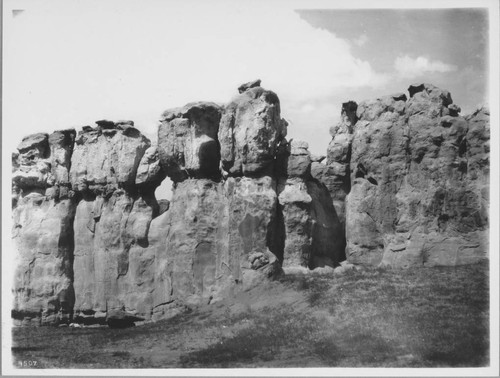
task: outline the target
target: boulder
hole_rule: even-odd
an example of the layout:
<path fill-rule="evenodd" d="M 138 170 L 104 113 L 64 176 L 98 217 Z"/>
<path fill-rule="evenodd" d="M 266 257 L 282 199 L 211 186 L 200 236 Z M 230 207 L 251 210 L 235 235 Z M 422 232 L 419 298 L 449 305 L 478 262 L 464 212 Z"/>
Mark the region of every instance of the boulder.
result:
<path fill-rule="evenodd" d="M 73 190 L 80 192 L 90 192 L 95 195 L 110 194 L 115 190 L 122 188 L 131 191 L 135 190 L 136 177 L 139 164 L 145 152 L 150 145 L 150 141 L 136 129 L 132 127 L 125 128 L 121 125 L 112 124 L 108 121 L 99 121 L 97 128 L 85 128 L 79 132 L 75 142 L 75 146 L 71 159 L 70 180 Z"/>
<path fill-rule="evenodd" d="M 221 115 L 221 108 L 214 103 L 202 102 L 188 104 L 181 108 L 170 109 L 163 113 L 158 131 L 158 149 L 161 165 L 166 174 L 175 182 L 181 181 L 188 178 L 211 178 L 215 179 L 219 176 L 220 146 L 217 137 Z"/>
<path fill-rule="evenodd" d="M 260 87 L 261 81 L 260 79 L 256 79 L 258 80 L 251 81 L 247 83 L 243 84 L 238 87 L 238 91 L 240 94 L 244 92 L 249 89 L 256 87 Z"/>
<path fill-rule="evenodd" d="M 311 154 L 310 157 L 312 163 L 320 163 L 324 160 L 326 159 L 326 155 L 319 155 Z"/>
<path fill-rule="evenodd" d="M 289 145 L 289 155 L 287 161 L 287 171 L 286 173 L 288 177 L 296 177 L 309 178 L 311 173 L 311 156 L 308 150 L 308 144 L 305 142 L 292 140 Z"/>
<path fill-rule="evenodd" d="M 260 176 L 271 174 L 278 146 L 286 135 L 286 122 L 280 118 L 280 104 L 278 96 L 274 92 L 266 90 L 259 86 L 255 86 L 246 90 L 232 100 L 224 109 L 220 123 L 218 137 L 221 148 L 221 158 L 222 168 L 232 176 Z"/>
<path fill-rule="evenodd" d="M 425 118 L 435 118 L 451 114 L 447 107 L 453 103 L 450 93 L 431 84 L 425 83 L 420 84 L 414 84 L 409 86 L 408 91 L 410 95 L 410 100 L 407 107 L 406 112 L 409 116 L 415 115 L 419 115 Z M 452 111 L 456 109 L 454 106 Z"/>
<path fill-rule="evenodd" d="M 126 328 L 130 327 L 135 326 L 135 322 L 140 321 L 144 321 L 145 319 L 123 310 L 112 310 L 107 312 L 106 321 L 110 329 L 111 328 Z"/>
<path fill-rule="evenodd" d="M 146 188 L 150 191 L 154 191 L 161 183 L 166 176 L 160 164 L 159 154 L 157 146 L 150 146 L 145 152 L 138 165 L 135 183 L 138 186 L 142 188 Z"/>
<path fill-rule="evenodd" d="M 158 215 L 160 215 L 167 211 L 169 209 L 170 205 L 170 201 L 166 199 L 161 199 L 159 200 L 158 201 L 158 206 L 159 208 Z"/>
<path fill-rule="evenodd" d="M 50 150 L 48 140 L 48 134 L 42 133 L 36 133 L 28 136 L 24 138 L 17 148 L 19 152 L 16 156 L 16 169 L 13 173 L 13 184 L 18 191 L 21 190 L 26 193 L 36 189 L 43 189 L 54 184 L 54 179 L 51 173 Z"/>

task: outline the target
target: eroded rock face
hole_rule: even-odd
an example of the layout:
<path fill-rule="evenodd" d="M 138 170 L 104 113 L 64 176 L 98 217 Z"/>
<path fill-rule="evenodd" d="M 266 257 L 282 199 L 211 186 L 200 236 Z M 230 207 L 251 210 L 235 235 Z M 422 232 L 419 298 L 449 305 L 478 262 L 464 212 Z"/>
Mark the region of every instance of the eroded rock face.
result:
<path fill-rule="evenodd" d="M 224 185 L 224 190 L 228 203 L 219 237 L 223 244 L 227 245 L 228 252 L 225 257 L 230 268 L 232 278 L 246 285 L 251 283 L 253 279 L 262 279 L 261 274 L 253 274 L 257 270 L 265 276 L 271 277 L 280 272 L 278 261 L 283 255 L 283 226 L 281 216 L 278 211 L 278 196 L 276 192 L 276 181 L 267 175 L 259 178 L 245 177 L 228 178 Z M 267 263 L 261 266 L 255 263 L 255 258 Z"/>
<path fill-rule="evenodd" d="M 106 311 L 123 309 L 142 316 L 149 318 L 153 306 L 151 295 L 153 288 L 153 254 L 147 250 L 149 226 L 154 215 L 158 214 L 158 204 L 152 193 L 164 176 L 163 171 L 159 168 L 158 155 L 154 147 L 150 149 L 150 142 L 134 126 L 133 121 L 121 121 L 115 122 L 104 120 L 96 122 L 97 128 L 86 127 L 78 135 L 72 157 L 70 173 L 71 184 L 79 199 L 74 222 L 74 276 L 75 298 L 74 314 L 88 322 L 101 322 L 105 317 Z"/>
<path fill-rule="evenodd" d="M 69 185 L 69 171 L 71 164 L 71 157 L 76 133 L 74 129 L 56 131 L 50 135 L 42 133 L 35 134 L 25 137 L 18 147 L 18 153 L 14 158 L 13 165 L 15 168 L 13 171 L 13 190 L 18 194 L 23 193 L 25 194 L 36 189 L 40 193 L 44 193 L 47 188 L 57 187 L 50 191 L 51 197 L 57 197 L 61 194 L 66 197 Z M 62 189 L 63 193 L 58 193 L 61 186 L 67 189 Z"/>
<path fill-rule="evenodd" d="M 288 145 L 285 157 L 286 169 L 283 173 L 287 177 L 281 177 L 278 187 L 280 209 L 281 207 L 286 231 L 283 266 L 288 267 L 300 266 L 312 269 L 326 266 L 335 267 L 342 258 L 345 245 L 343 226 L 339 218 L 329 191 L 325 184 L 313 177 L 311 166 L 319 162 L 313 162 L 306 142 L 292 140 Z"/>
<path fill-rule="evenodd" d="M 158 130 L 158 149 L 162 167 L 168 176 L 175 182 L 181 181 L 187 178 L 211 178 L 215 179 L 219 176 L 220 148 L 217 137 L 222 109 L 214 103 L 198 102 L 189 104 L 183 107 L 165 111 L 162 116 L 161 123 Z"/>
<path fill-rule="evenodd" d="M 218 136 L 221 147 L 221 162 L 224 170 L 233 176 L 260 176 L 271 173 L 278 146 L 286 135 L 286 122 L 280 118 L 280 103 L 278 97 L 274 92 L 266 90 L 259 86 L 251 86 L 236 97 L 226 106 L 222 115 Z"/>
<path fill-rule="evenodd" d="M 345 259 L 346 231 L 346 197 L 351 188 L 350 167 L 351 153 L 351 147 L 354 129 L 354 125 L 358 119 L 356 113 L 358 106 L 355 102 L 351 101 L 342 104 L 341 117 L 340 123 L 329 130 L 332 138 L 327 150 L 326 163 L 319 161 L 313 162 L 311 166 L 311 173 L 313 177 L 326 188 L 330 196 L 333 207 L 333 217 L 335 225 L 333 231 L 335 247 L 339 261 Z"/>
<path fill-rule="evenodd" d="M 155 259 L 158 266 L 156 277 L 160 290 L 155 291 L 155 307 L 178 300 L 184 300 L 190 303 L 195 303 L 200 298 L 204 298 L 208 302 L 215 292 L 217 264 L 216 263 L 218 244 L 216 233 L 219 223 L 219 215 L 223 206 L 221 185 L 207 179 L 189 179 L 181 182 L 176 185 L 165 220 L 167 233 L 164 237 L 164 248 L 157 249 Z"/>
<path fill-rule="evenodd" d="M 135 320 L 155 320 L 182 312 L 182 307 L 215 302 L 282 273 L 282 267 L 305 269 L 336 267 L 345 257 L 350 264 L 396 266 L 401 267 L 470 264 L 485 258 L 487 249 L 489 176 L 489 111 L 483 108 L 466 117 L 460 117 L 460 108 L 452 103 L 451 94 L 428 84 L 411 85 L 409 95 L 397 94 L 359 103 L 343 103 L 340 123 L 331 129 L 332 139 L 326 157 L 311 155 L 305 142 L 285 139 L 287 124 L 281 117 L 277 94 L 262 88 L 258 79 L 238 87 L 240 94 L 225 107 L 203 101 L 163 112 L 155 147 L 128 121 L 97 120 L 97 128 L 86 126 L 77 134 L 71 129 L 27 136 L 13 155 L 13 238 L 18 257 L 13 315 L 22 324 L 56 324 L 60 322 L 100 323 L 118 327 L 131 325 Z M 167 175 L 174 183 L 171 200 L 156 200 L 154 192 Z"/>
<path fill-rule="evenodd" d="M 148 237 L 149 229 L 153 214 L 153 208 L 142 197 L 134 198 L 122 190 L 117 190 L 108 199 L 100 196 L 89 199 L 84 199 L 78 204 L 74 224 L 75 236 L 74 259 L 74 285 L 76 294 L 75 313 L 104 313 L 110 310 L 124 309 L 138 315 L 149 318 L 153 307 L 152 294 L 154 287 L 154 253 L 147 248 L 149 244 Z"/>
<path fill-rule="evenodd" d="M 13 173 L 13 187 L 18 190 L 22 188 L 28 190 L 36 188 L 45 188 L 49 185 L 53 184 L 53 179 L 50 170 L 50 151 L 48 143 L 48 134 L 39 133 L 25 137 L 17 148 L 19 152 L 15 159 L 17 168 Z"/>
<path fill-rule="evenodd" d="M 370 263 L 375 265 L 381 262 L 385 244 L 380 240 L 383 235 L 394 231 L 393 225 L 397 215 L 397 204 L 395 200 L 395 195 L 406 176 L 407 164 L 407 148 L 409 144 L 409 130 L 404 116 L 406 101 L 405 95 L 396 95 L 383 97 L 373 101 L 362 102 L 358 106 L 356 114 L 357 121 L 353 128 L 350 165 L 351 175 L 351 189 L 346 204 L 347 213 L 346 218 L 346 237 L 347 241 L 346 252 L 350 261 L 355 262 L 363 261 L 363 255 L 369 254 Z"/>
<path fill-rule="evenodd" d="M 140 197 L 135 182 L 138 165 L 149 143 L 129 121 L 98 121 L 96 128 L 84 127 L 77 137 L 74 129 L 58 131 L 51 134 L 36 134 L 25 138 L 18 148 L 19 152 L 14 158 L 16 163 L 13 175 L 14 209 L 14 242 L 17 246 L 20 259 L 15 283 L 16 301 L 13 312 L 18 320 L 33 318 L 37 323 L 50 324 L 69 321 L 70 317 L 105 311 L 115 306 L 124 306 L 139 311 L 143 310 L 129 283 L 122 284 L 125 280 L 144 282 L 147 276 L 141 271 L 129 279 L 135 265 L 144 265 L 139 252 L 129 259 L 128 255 L 135 245 L 144 245 L 147 241 L 148 229 L 154 210 L 158 211 L 156 200 L 147 193 Z M 152 290 L 152 283 L 140 285 L 141 289 Z"/>
<path fill-rule="evenodd" d="M 26 321 L 32 320 L 39 324 L 50 324 L 62 320 L 69 320 L 75 301 L 75 293 L 73 287 L 73 230 L 72 225 L 75 214 L 75 204 L 72 199 L 59 200 L 50 199 L 36 192 L 31 193 L 20 198 L 14 211 L 14 222 L 13 239 L 17 249 L 17 263 L 14 286 L 15 300 L 13 311 L 14 318 Z"/>
<path fill-rule="evenodd" d="M 56 183 L 60 185 L 69 186 L 70 180 L 71 157 L 73 152 L 74 143 L 76 135 L 76 131 L 72 128 L 67 130 L 56 131 L 49 136 L 48 139 L 51 157 L 51 172 Z"/>
<path fill-rule="evenodd" d="M 464 118 L 459 116 L 459 107 L 453 106 L 450 93 L 428 84 L 409 86 L 410 100 L 400 94 L 362 103 L 358 106 L 351 145 L 351 189 L 346 200 L 346 233 L 347 241 L 346 254 L 349 261 L 356 264 L 401 266 L 424 265 L 428 266 L 468 264 L 485 258 L 485 248 L 487 221 L 487 200 L 480 191 L 485 188 L 484 179 L 488 175 L 482 168 L 488 166 L 488 152 L 482 147 L 471 153 L 471 149 L 489 139 L 486 115 L 478 111 L 475 116 Z M 474 163 L 468 164 L 471 155 L 481 156 L 479 166 Z"/>
<path fill-rule="evenodd" d="M 268 177 L 258 178 L 230 178 L 225 182 L 215 182 L 209 179 L 186 179 L 175 186 L 169 210 L 151 224 L 151 239 L 157 239 L 161 244 L 161 248 L 155 247 L 155 260 L 157 265 L 154 298 L 155 314 L 169 311 L 172 302 L 181 302 L 190 304 L 207 303 L 220 300 L 231 293 L 251 284 L 254 279 L 273 276 L 279 273 L 279 263 L 277 258 L 271 251 L 270 241 L 275 239 L 274 216 L 277 203 L 277 197 L 272 179 Z M 167 234 L 160 235 L 160 224 L 168 230 Z"/>
<path fill-rule="evenodd" d="M 71 160 L 70 179 L 73 190 L 79 192 L 91 192 L 95 194 L 109 194 L 120 187 L 130 191 L 135 190 L 136 175 L 139 164 L 145 152 L 150 145 L 150 141 L 129 123 L 116 123 L 109 121 L 98 121 L 97 128 L 86 127 L 79 133 L 75 141 L 75 145 Z"/>
<path fill-rule="evenodd" d="M 153 190 L 160 185 L 163 180 L 166 176 L 166 174 L 161 167 L 159 158 L 159 154 L 157 146 L 150 146 L 145 152 L 141 160 L 137 169 L 136 179 L 135 181 L 136 185 L 147 190 Z"/>
<path fill-rule="evenodd" d="M 285 241 L 283 266 L 300 266 L 309 267 L 312 255 L 312 224 L 313 220 L 311 215 L 312 199 L 308 192 L 306 183 L 301 178 L 293 178 L 286 181 L 279 195 L 279 202 L 282 207 L 283 216 L 285 227 Z"/>
<path fill-rule="evenodd" d="M 62 320 L 69 320 L 75 300 L 75 294 L 73 288 L 73 221 L 77 204 L 68 186 L 68 171 L 74 136 L 74 130 L 65 130 L 49 135 L 40 133 L 25 137 L 18 147 L 18 153 L 13 156 L 13 241 L 18 251 L 14 286 L 15 300 L 13 308 L 13 317 L 24 323 L 49 324 Z"/>

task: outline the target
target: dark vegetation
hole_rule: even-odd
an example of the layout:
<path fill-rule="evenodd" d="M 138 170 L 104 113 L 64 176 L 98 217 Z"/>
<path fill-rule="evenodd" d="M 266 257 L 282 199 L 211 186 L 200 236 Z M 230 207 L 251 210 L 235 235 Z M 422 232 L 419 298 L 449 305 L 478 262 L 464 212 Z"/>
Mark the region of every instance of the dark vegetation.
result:
<path fill-rule="evenodd" d="M 416 268 L 405 270 L 375 269 L 351 270 L 341 276 L 325 275 L 297 275 L 285 276 L 273 286 L 279 290 L 269 290 L 263 286 L 252 301 L 237 299 L 186 312 L 171 319 L 126 329 L 92 328 L 14 328 L 12 353 L 17 366 L 21 361 L 36 360 L 39 368 L 80 368 L 265 367 L 359 367 L 368 366 L 391 367 L 475 367 L 489 365 L 489 314 L 488 269 L 485 263 L 467 266 L 447 268 Z"/>

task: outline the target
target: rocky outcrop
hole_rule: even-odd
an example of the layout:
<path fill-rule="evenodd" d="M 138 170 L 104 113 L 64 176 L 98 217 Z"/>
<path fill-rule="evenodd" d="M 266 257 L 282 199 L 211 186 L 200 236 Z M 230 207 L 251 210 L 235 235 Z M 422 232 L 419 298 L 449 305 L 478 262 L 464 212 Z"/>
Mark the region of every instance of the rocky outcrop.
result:
<path fill-rule="evenodd" d="M 273 177 L 274 163 L 277 147 L 284 138 L 284 125 L 280 117 L 279 100 L 275 94 L 260 87 L 257 82 L 245 89 L 223 110 L 212 104 L 196 103 L 196 117 L 203 120 L 204 129 L 195 125 L 199 121 L 184 124 L 199 128 L 194 134 L 182 132 L 167 135 L 166 130 L 172 130 L 170 124 L 163 123 L 159 130 L 159 143 L 161 163 L 167 174 L 175 182 L 169 209 L 164 219 L 168 231 L 163 242 L 166 247 L 156 250 L 157 284 L 164 289 L 155 296 L 155 316 L 159 316 L 170 309 L 173 302 L 196 303 L 218 301 L 229 293 L 247 286 L 263 277 L 271 277 L 280 272 L 280 261 L 283 257 L 281 237 L 277 235 L 279 229 L 276 181 Z M 215 142 L 208 145 L 213 149 L 210 154 L 193 159 L 175 155 L 173 146 L 187 146 L 176 150 L 192 151 L 197 149 L 189 146 L 195 141 L 194 135 L 200 136 L 200 140 L 205 140 L 207 135 Z M 181 175 L 178 169 L 172 169 L 174 157 L 178 161 L 198 161 L 204 163 L 184 164 L 185 169 Z M 192 109 L 193 105 L 186 105 L 183 109 Z M 219 170 L 221 165 L 229 171 Z M 232 170 L 234 163 L 238 168 Z"/>
<path fill-rule="evenodd" d="M 77 137 L 73 154 L 70 174 L 72 186 L 78 195 L 79 200 L 74 221 L 74 272 L 75 302 L 74 313 L 90 322 L 93 316 L 95 321 L 99 321 L 107 311 L 125 309 L 143 316 L 151 311 L 153 304 L 151 293 L 154 287 L 153 253 L 147 250 L 149 227 L 154 215 L 158 214 L 158 205 L 154 196 L 154 190 L 160 183 L 164 176 L 158 162 L 158 156 L 154 148 L 150 148 L 150 142 L 133 125 L 131 121 L 112 122 L 108 121 L 97 121 L 97 128 L 84 128 Z M 92 159 L 82 158 L 93 155 Z"/>
<path fill-rule="evenodd" d="M 306 142 L 292 140 L 289 144 L 285 155 L 286 169 L 282 170 L 285 174 L 281 179 L 278 187 L 279 195 L 279 202 L 282 210 L 285 227 L 284 267 L 302 266 L 312 268 L 337 265 L 343 254 L 344 247 L 342 226 L 328 189 L 323 183 L 312 176 L 312 158 Z"/>
<path fill-rule="evenodd" d="M 96 127 L 85 126 L 78 134 L 72 129 L 25 137 L 13 157 L 13 239 L 17 249 L 15 300 L 12 315 L 21 324 L 56 324 L 60 322 L 99 323 L 115 327 L 131 326 L 136 321 L 150 321 L 177 314 L 186 306 L 215 302 L 288 270 L 331 269 L 347 257 L 348 265 L 435 266 L 473 263 L 485 258 L 487 249 L 489 174 L 489 112 L 485 107 L 463 118 L 448 92 L 427 84 L 409 86 L 409 96 L 398 94 L 360 103 L 350 101 L 343 104 L 340 123 L 331 129 L 332 139 L 326 157 L 311 155 L 305 142 L 286 139 L 288 123 L 281 118 L 278 95 L 261 87 L 260 79 L 239 86 L 237 95 L 226 107 L 208 102 L 197 102 L 163 112 L 158 129 L 158 144 L 154 146 L 135 127 L 132 121 L 97 120 Z M 173 181 L 171 200 L 156 201 L 155 190 L 167 176 Z"/>
<path fill-rule="evenodd" d="M 354 129 L 354 125 L 357 121 L 356 113 L 358 105 L 352 101 L 342 104 L 341 117 L 339 124 L 331 128 L 330 132 L 332 139 L 328 147 L 326 159 L 326 163 L 322 163 L 320 159 L 312 163 L 311 170 L 312 176 L 326 187 L 331 198 L 331 206 L 332 204 L 335 212 L 327 211 L 327 214 L 333 214 L 336 225 L 332 231 L 334 236 L 332 241 L 338 251 L 339 260 L 345 259 L 346 233 L 346 197 L 351 189 L 350 167 L 352 142 Z"/>
<path fill-rule="evenodd" d="M 75 274 L 74 285 L 76 294 L 75 313 L 90 314 L 125 308 L 143 316 L 151 311 L 153 304 L 151 295 L 154 288 L 154 255 L 147 247 L 149 229 L 153 214 L 153 208 L 141 197 L 135 198 L 128 193 L 118 189 L 109 198 L 97 197 L 93 199 L 82 199 L 78 205 L 74 223 L 75 236 L 74 265 Z"/>
<path fill-rule="evenodd" d="M 355 263 L 362 262 L 364 258 L 370 259 L 370 263 L 377 264 L 381 261 L 384 250 L 384 243 L 383 236 L 392 232 L 398 209 L 395 199 L 396 194 L 406 176 L 406 153 L 409 142 L 408 128 L 404 116 L 406 95 L 398 95 L 388 96 L 372 101 L 363 102 L 359 104 L 356 113 L 357 120 L 353 129 L 351 149 L 350 170 L 351 189 L 346 201 L 346 253 L 350 262 Z"/>
<path fill-rule="evenodd" d="M 273 165 L 277 152 L 278 146 L 286 135 L 287 122 L 280 118 L 280 105 L 278 97 L 274 92 L 266 90 L 259 86 L 250 86 L 225 107 L 221 120 L 218 135 L 221 151 L 221 162 L 224 170 L 233 176 L 259 176 L 272 174 Z"/>
<path fill-rule="evenodd" d="M 190 178 L 210 178 L 217 179 L 219 174 L 220 148 L 217 136 L 221 114 L 221 108 L 213 103 L 198 102 L 189 104 L 181 108 L 172 109 L 164 111 L 158 131 L 158 147 L 161 164 L 166 174 L 175 182 Z"/>
<path fill-rule="evenodd" d="M 74 129 L 56 131 L 50 135 L 42 133 L 38 133 L 25 137 L 17 148 L 19 152 L 14 158 L 13 187 L 15 193 L 26 193 L 35 190 L 41 192 L 48 188 L 56 186 L 56 189 L 51 191 L 54 196 L 58 196 L 58 188 L 62 186 L 68 188 L 69 186 L 69 171 L 71 164 L 71 157 L 76 133 Z"/>
<path fill-rule="evenodd" d="M 487 110 L 481 109 L 466 118 L 459 116 L 460 108 L 453 104 L 450 93 L 429 84 L 409 86 L 410 99 L 402 93 L 356 104 L 352 102 L 344 104 L 341 123 L 333 130 L 333 138 L 328 151 L 327 166 L 313 166 L 313 174 L 328 185 L 333 198 L 345 198 L 346 254 L 349 262 L 366 265 L 387 265 L 403 267 L 415 265 L 456 265 L 476 262 L 486 257 L 487 250 L 488 204 L 489 118 Z M 348 166 L 349 184 L 345 183 L 345 166 Z"/>
<path fill-rule="evenodd" d="M 283 262 L 283 266 L 309 266 L 312 255 L 312 199 L 308 192 L 306 182 L 310 176 L 311 164 L 310 156 L 307 143 L 299 141 L 290 141 L 282 157 L 284 159 L 282 173 L 285 174 L 281 178 L 278 190 L 279 194 L 279 198 L 285 230 L 284 253 L 286 257 Z"/>
<path fill-rule="evenodd" d="M 133 125 L 132 121 L 124 121 L 116 123 L 109 121 L 97 121 L 97 128 L 84 127 L 75 140 L 75 145 L 71 160 L 70 179 L 73 190 L 84 193 L 92 193 L 96 195 L 107 195 L 114 192 L 118 187 L 130 191 L 135 190 L 136 175 L 139 163 L 150 143 Z"/>
<path fill-rule="evenodd" d="M 56 323 L 70 319 L 87 324 L 111 322 L 115 326 L 130 324 L 132 316 L 147 320 L 174 315 L 182 306 L 213 302 L 281 273 L 281 266 L 313 267 L 339 263 L 335 243 L 333 207 L 324 209 L 323 203 L 331 204 L 327 189 L 311 176 L 311 157 L 306 143 L 285 141 L 287 123 L 280 117 L 280 103 L 276 94 L 261 87 L 260 79 L 240 86 L 238 95 L 225 107 L 206 102 L 193 103 L 163 112 L 158 130 L 158 146 L 153 146 L 135 127 L 132 121 L 97 120 L 96 127 L 85 126 L 78 134 L 73 130 L 58 131 L 51 135 L 37 134 L 24 139 L 13 157 L 14 176 L 13 191 L 16 225 L 14 234 L 21 260 L 17 276 L 15 316 L 20 319 L 40 318 L 39 311 L 45 313 L 43 323 Z M 158 203 L 153 192 L 167 175 L 174 183 L 171 201 Z M 50 224 L 51 230 L 47 234 L 40 225 Z M 41 283 L 50 280 L 50 290 Z M 125 318 L 109 314 L 128 314 Z M 36 225 L 29 219 L 40 219 Z"/>
<path fill-rule="evenodd" d="M 45 324 L 54 323 L 56 319 L 69 320 L 75 301 L 75 293 L 73 287 L 73 239 L 72 223 L 75 215 L 74 202 L 70 199 L 57 200 L 47 198 L 36 192 L 32 192 L 19 200 L 14 212 L 14 230 L 13 235 L 17 248 L 17 263 L 14 282 L 15 300 L 13 311 L 14 318 L 27 322 L 33 321 L 37 324 Z"/>
<path fill-rule="evenodd" d="M 145 152 L 137 168 L 137 173 L 135 183 L 138 187 L 146 191 L 155 188 L 161 184 L 166 175 L 160 164 L 159 155 L 157 146 L 150 146 Z"/>
<path fill-rule="evenodd" d="M 13 317 L 25 323 L 46 324 L 54 322 L 58 319 L 69 319 L 75 302 L 75 293 L 73 287 L 73 220 L 75 215 L 76 203 L 72 192 L 68 187 L 68 171 L 75 133 L 73 129 L 51 134 L 35 134 L 24 138 L 18 148 L 19 153 L 15 157 L 13 177 L 13 238 L 17 251 L 17 262 L 14 285 L 15 301 L 13 308 Z"/>
<path fill-rule="evenodd" d="M 17 169 L 13 175 L 14 193 L 16 197 L 14 212 L 14 238 L 20 260 L 15 284 L 16 298 L 13 314 L 20 319 L 34 318 L 42 324 L 68 320 L 72 317 L 87 317 L 115 308 L 127 307 L 135 310 L 145 308 L 143 302 L 152 302 L 149 298 L 153 284 L 142 285 L 147 278 L 139 267 L 148 263 L 148 256 L 140 251 L 129 257 L 135 246 L 146 244 L 149 224 L 158 205 L 150 190 L 140 194 L 135 182 L 139 163 L 150 143 L 133 125 L 132 121 L 98 121 L 96 128 L 86 127 L 76 136 L 75 130 L 57 131 L 50 135 L 38 134 L 25 138 L 18 148 Z M 157 179 L 148 185 L 153 188 L 161 182 Z M 144 299 L 144 291 L 149 295 Z"/>

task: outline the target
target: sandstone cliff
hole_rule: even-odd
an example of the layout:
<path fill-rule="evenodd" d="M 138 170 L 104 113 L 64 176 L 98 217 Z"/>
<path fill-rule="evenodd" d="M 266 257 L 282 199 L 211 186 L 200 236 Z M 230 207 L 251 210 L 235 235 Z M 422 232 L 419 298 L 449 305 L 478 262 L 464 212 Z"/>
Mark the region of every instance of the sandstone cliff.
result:
<path fill-rule="evenodd" d="M 163 112 L 158 130 L 158 145 L 154 146 L 135 128 L 132 121 L 97 121 L 94 128 L 86 126 L 78 134 L 73 130 L 28 136 L 18 147 L 19 153 L 13 159 L 14 240 L 18 249 L 19 260 L 16 275 L 14 317 L 26 324 L 30 322 L 50 324 L 71 319 L 85 323 L 106 322 L 111 314 L 120 311 L 145 319 L 154 319 L 175 314 L 182 306 L 215 301 L 262 280 L 281 273 L 281 267 L 298 265 L 309 268 L 338 265 L 343 248 L 336 241 L 338 223 L 327 188 L 311 176 L 311 160 L 306 143 L 287 143 L 286 136 L 287 123 L 280 117 L 280 102 L 276 94 L 261 87 L 259 80 L 239 87 L 239 94 L 226 106 L 203 102 L 192 103 Z M 172 198 L 166 211 L 157 202 L 154 192 L 167 175 L 173 182 Z"/>
<path fill-rule="evenodd" d="M 238 87 L 239 94 L 224 106 L 207 102 L 197 102 L 163 112 L 158 129 L 158 145 L 153 146 L 130 121 L 97 121 L 95 127 L 31 135 L 23 139 L 13 157 L 13 237 L 17 250 L 17 260 L 13 317 L 23 324 L 55 324 L 71 320 L 86 323 L 136 319 L 156 319 L 177 313 L 183 306 L 214 302 L 263 280 L 282 274 L 282 268 L 336 267 L 342 259 L 358 265 L 424 266 L 469 264 L 487 257 L 489 166 L 489 113 L 485 108 L 463 118 L 448 92 L 427 84 L 409 86 L 409 96 L 398 94 L 360 103 L 343 103 L 341 122 L 331 129 L 332 139 L 325 158 L 311 155 L 305 142 L 286 139 L 288 123 L 281 118 L 279 97 L 273 92 L 262 88 L 259 80 Z M 168 175 L 173 183 L 171 202 L 158 204 L 154 191 Z"/>
<path fill-rule="evenodd" d="M 456 265 L 476 262 L 487 257 L 488 227 L 489 161 L 489 111 L 483 108 L 466 117 L 459 116 L 460 108 L 453 104 L 450 93 L 429 84 L 409 86 L 409 98 L 404 94 L 397 94 L 359 103 L 350 102 L 343 105 L 341 122 L 332 130 L 333 138 L 328 149 L 327 165 L 315 169 L 316 174 L 328 185 L 334 199 L 341 199 L 337 206 L 344 217 L 346 231 L 346 254 L 348 261 L 356 264 L 406 267 L 414 265 Z"/>

